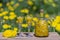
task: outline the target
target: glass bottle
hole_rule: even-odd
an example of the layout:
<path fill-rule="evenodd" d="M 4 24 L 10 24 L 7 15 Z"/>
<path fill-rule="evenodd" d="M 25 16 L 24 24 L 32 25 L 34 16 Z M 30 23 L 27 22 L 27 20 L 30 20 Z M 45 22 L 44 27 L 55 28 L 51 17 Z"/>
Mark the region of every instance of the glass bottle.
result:
<path fill-rule="evenodd" d="M 40 11 L 40 16 L 39 20 L 36 24 L 35 29 L 35 36 L 38 37 L 48 37 L 49 34 L 48 27 L 47 19 L 43 17 L 43 10 Z"/>

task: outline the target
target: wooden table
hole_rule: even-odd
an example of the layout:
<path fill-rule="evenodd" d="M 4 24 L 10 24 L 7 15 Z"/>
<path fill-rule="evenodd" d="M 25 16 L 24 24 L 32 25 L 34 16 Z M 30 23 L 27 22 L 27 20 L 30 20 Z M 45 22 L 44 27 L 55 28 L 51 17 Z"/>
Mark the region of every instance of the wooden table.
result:
<path fill-rule="evenodd" d="M 50 32 L 48 37 L 36 37 L 33 35 L 33 37 L 20 37 L 10 38 L 6 38 L 2 37 L 1 33 L 2 34 L 1 32 L 0 35 L 0 40 L 60 40 L 60 36 L 55 32 Z M 32 34 L 34 33 L 30 33 Z"/>

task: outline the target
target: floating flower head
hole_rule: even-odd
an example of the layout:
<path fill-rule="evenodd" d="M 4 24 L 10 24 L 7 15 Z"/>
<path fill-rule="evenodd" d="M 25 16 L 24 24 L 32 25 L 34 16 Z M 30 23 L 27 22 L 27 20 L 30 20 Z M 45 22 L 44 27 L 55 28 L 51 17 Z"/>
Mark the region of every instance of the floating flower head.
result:
<path fill-rule="evenodd" d="M 23 17 L 21 16 L 20 15 L 17 19 L 18 23 L 22 23 L 23 21 Z"/>
<path fill-rule="evenodd" d="M 28 24 L 22 24 L 23 29 L 24 28 L 27 28 L 28 26 Z"/>

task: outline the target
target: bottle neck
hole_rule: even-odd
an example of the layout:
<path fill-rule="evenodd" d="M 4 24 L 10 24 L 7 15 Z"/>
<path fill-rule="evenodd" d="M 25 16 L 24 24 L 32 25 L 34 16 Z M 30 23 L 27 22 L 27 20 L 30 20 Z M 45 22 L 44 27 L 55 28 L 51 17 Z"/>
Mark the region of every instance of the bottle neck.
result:
<path fill-rule="evenodd" d="M 44 10 L 42 8 L 40 11 L 40 17 L 44 17 Z"/>
<path fill-rule="evenodd" d="M 44 10 L 40 11 L 40 19 L 44 20 L 48 20 L 44 17 L 44 11 L 42 11 Z"/>
<path fill-rule="evenodd" d="M 44 17 L 44 13 L 40 13 L 40 16 L 41 18 Z"/>

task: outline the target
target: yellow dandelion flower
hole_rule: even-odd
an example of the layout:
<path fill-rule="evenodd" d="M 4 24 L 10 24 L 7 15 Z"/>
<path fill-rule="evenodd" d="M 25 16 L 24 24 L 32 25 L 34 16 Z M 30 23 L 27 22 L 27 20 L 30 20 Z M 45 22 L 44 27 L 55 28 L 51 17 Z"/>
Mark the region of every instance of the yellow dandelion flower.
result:
<path fill-rule="evenodd" d="M 48 22 L 47 20 L 48 24 L 51 24 L 51 21 L 48 20 Z"/>
<path fill-rule="evenodd" d="M 9 18 L 11 20 L 15 19 L 16 17 L 16 15 L 10 15 Z"/>
<path fill-rule="evenodd" d="M 51 25 L 52 27 L 56 27 L 57 25 L 57 23 L 53 21 Z"/>
<path fill-rule="evenodd" d="M 22 13 L 29 13 L 29 10 L 27 9 L 23 9 L 19 11 Z"/>
<path fill-rule="evenodd" d="M 14 1 L 11 1 L 10 4 L 13 5 L 14 3 Z"/>
<path fill-rule="evenodd" d="M 53 20 L 58 23 L 60 22 L 60 16 L 55 16 L 57 17 Z"/>
<path fill-rule="evenodd" d="M 56 16 L 56 21 L 57 19 L 60 20 L 60 16 Z"/>
<path fill-rule="evenodd" d="M 53 20 L 57 23 L 59 23 L 60 21 L 59 19 L 58 19 Z"/>
<path fill-rule="evenodd" d="M 34 16 L 33 21 L 38 22 L 38 18 L 36 16 L 35 18 Z"/>
<path fill-rule="evenodd" d="M 10 29 L 11 27 L 11 25 L 7 25 L 9 26 Z"/>
<path fill-rule="evenodd" d="M 32 21 L 32 17 L 28 15 L 27 16 L 25 20 L 28 22 L 26 23 L 31 23 Z"/>
<path fill-rule="evenodd" d="M 7 38 L 12 37 L 12 30 L 7 30 L 3 32 L 2 36 Z"/>
<path fill-rule="evenodd" d="M 2 15 L 4 14 L 0 13 L 0 17 L 4 16 Z"/>
<path fill-rule="evenodd" d="M 35 26 L 35 24 L 36 23 L 32 22 L 32 26 Z"/>
<path fill-rule="evenodd" d="M 8 11 L 5 11 L 1 13 L 4 15 L 8 14 Z"/>
<path fill-rule="evenodd" d="M 11 30 L 7 30 L 3 32 L 2 36 L 6 38 L 16 37 L 17 35 L 17 31 Z"/>
<path fill-rule="evenodd" d="M 45 18 L 49 18 L 49 15 L 47 14 L 45 14 Z"/>
<path fill-rule="evenodd" d="M 24 10 L 20 10 L 21 13 L 24 13 L 26 11 Z"/>
<path fill-rule="evenodd" d="M 14 11 L 15 9 L 13 7 L 8 10 Z"/>
<path fill-rule="evenodd" d="M 17 31 L 19 29 L 15 27 L 14 26 L 14 31 Z"/>
<path fill-rule="evenodd" d="M 16 5 L 17 8 L 19 5 L 19 3 L 14 4 Z"/>
<path fill-rule="evenodd" d="M 11 28 L 11 25 L 5 24 L 3 26 L 4 29 Z"/>
<path fill-rule="evenodd" d="M 14 11 L 15 10 L 12 6 L 8 6 L 8 8 L 10 11 Z"/>
<path fill-rule="evenodd" d="M 54 28 L 59 32 L 60 32 L 60 24 L 57 24 L 58 25 Z"/>
<path fill-rule="evenodd" d="M 24 28 L 27 28 L 28 26 L 28 24 L 22 24 L 23 29 Z"/>
<path fill-rule="evenodd" d="M 14 8 L 17 8 L 19 5 L 19 3 L 16 3 L 14 6 Z"/>
<path fill-rule="evenodd" d="M 8 13 L 11 15 L 15 15 L 15 13 L 13 12 Z"/>
<path fill-rule="evenodd" d="M 0 7 L 2 7 L 2 5 L 4 4 L 0 3 Z"/>
<path fill-rule="evenodd" d="M 7 20 L 10 18 L 7 16 L 2 17 Z"/>
<path fill-rule="evenodd" d="M 22 23 L 23 21 L 23 17 L 18 17 L 17 20 L 18 23 Z"/>
<path fill-rule="evenodd" d="M 60 23 L 60 16 L 56 16 L 56 17 L 52 23 L 53 24 L 51 25 L 56 27 L 58 23 L 59 25 Z"/>
<path fill-rule="evenodd" d="M 17 35 L 17 31 L 13 30 L 15 31 L 12 31 L 12 37 L 16 37 Z"/>
<path fill-rule="evenodd" d="M 33 4 L 33 2 L 29 0 L 27 2 L 28 5 L 32 6 Z"/>
<path fill-rule="evenodd" d="M 29 13 L 29 10 L 28 9 L 24 9 L 25 13 Z"/>

